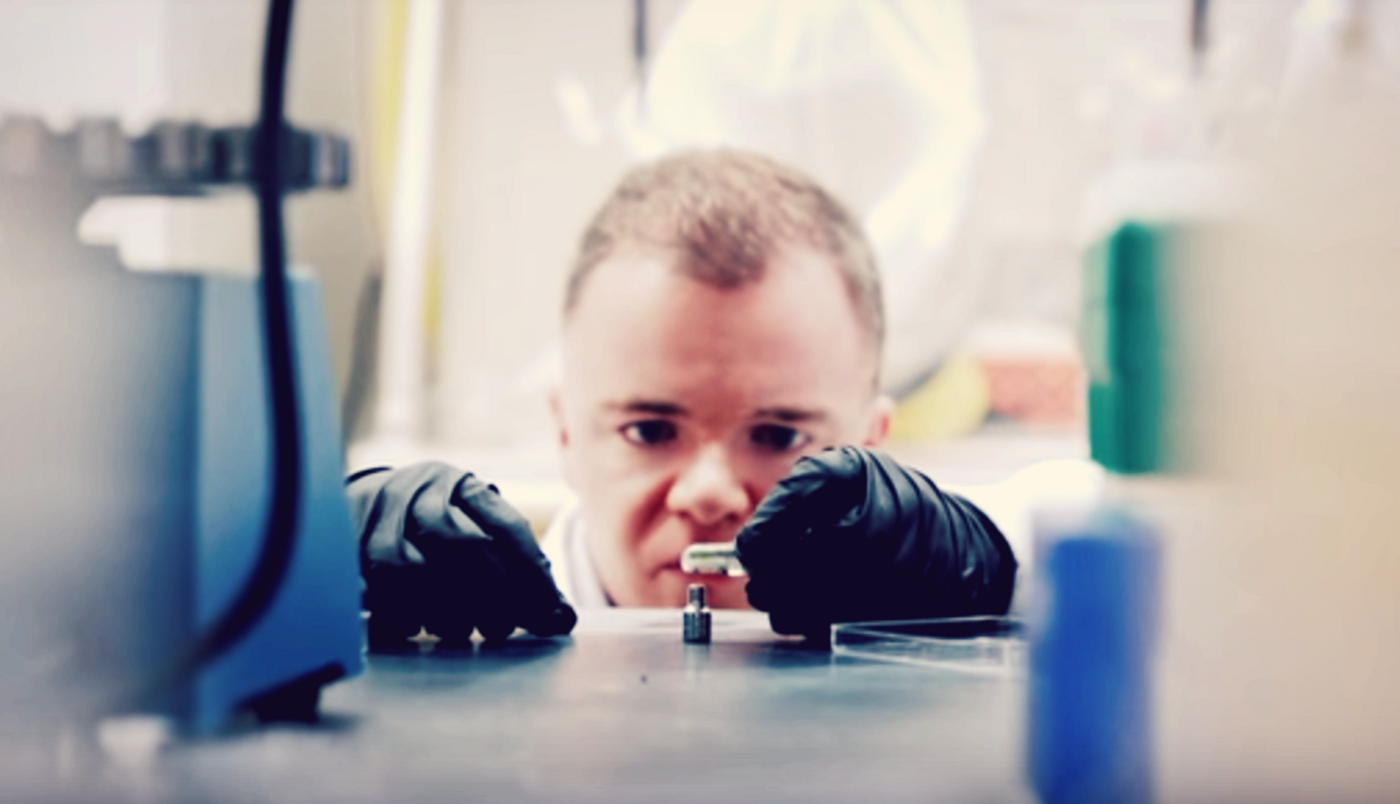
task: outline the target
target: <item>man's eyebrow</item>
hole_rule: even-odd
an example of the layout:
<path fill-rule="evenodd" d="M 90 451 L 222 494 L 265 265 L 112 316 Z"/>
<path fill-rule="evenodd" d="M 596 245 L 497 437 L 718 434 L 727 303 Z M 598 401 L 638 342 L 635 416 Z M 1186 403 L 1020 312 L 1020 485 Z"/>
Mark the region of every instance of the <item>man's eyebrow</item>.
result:
<path fill-rule="evenodd" d="M 826 413 L 820 410 L 784 407 L 773 407 L 756 410 L 754 418 L 771 419 L 786 423 L 800 423 L 818 421 L 828 418 Z"/>
<path fill-rule="evenodd" d="M 669 402 L 654 400 L 634 399 L 606 403 L 605 407 L 610 411 L 634 414 L 640 413 L 653 415 L 677 417 L 685 416 L 687 412 L 682 406 Z"/>

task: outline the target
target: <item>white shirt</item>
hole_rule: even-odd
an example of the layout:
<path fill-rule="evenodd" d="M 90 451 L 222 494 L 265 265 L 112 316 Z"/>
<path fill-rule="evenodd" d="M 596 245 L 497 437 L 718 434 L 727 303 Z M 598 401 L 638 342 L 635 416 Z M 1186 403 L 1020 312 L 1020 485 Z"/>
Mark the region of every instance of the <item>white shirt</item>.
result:
<path fill-rule="evenodd" d="M 566 599 L 577 609 L 607 608 L 612 605 L 603 588 L 589 553 L 586 532 L 578 500 L 571 500 L 553 518 L 541 542 L 541 548 L 550 563 L 554 581 Z"/>

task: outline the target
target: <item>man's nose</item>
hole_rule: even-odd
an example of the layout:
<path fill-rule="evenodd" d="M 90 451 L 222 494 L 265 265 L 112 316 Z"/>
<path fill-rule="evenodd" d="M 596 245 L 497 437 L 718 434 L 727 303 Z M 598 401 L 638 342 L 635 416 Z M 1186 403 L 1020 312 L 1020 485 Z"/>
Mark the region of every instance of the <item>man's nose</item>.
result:
<path fill-rule="evenodd" d="M 741 522 L 750 512 L 750 500 L 742 480 L 734 470 L 725 449 L 720 444 L 702 446 L 676 478 L 668 492 L 667 503 L 669 508 L 690 518 L 697 526 L 710 527 L 724 524 L 729 517 Z"/>

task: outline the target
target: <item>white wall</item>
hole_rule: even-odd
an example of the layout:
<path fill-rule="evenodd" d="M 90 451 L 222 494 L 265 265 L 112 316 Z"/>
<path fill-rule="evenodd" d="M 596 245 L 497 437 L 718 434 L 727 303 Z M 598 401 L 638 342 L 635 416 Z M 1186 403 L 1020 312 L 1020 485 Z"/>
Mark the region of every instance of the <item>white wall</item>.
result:
<path fill-rule="evenodd" d="M 442 324 L 432 430 L 438 439 L 460 446 L 540 442 L 549 438 L 541 385 L 557 320 L 565 268 L 586 219 L 630 160 L 610 128 L 618 104 L 631 82 L 631 0 L 463 0 L 454 5 L 441 193 L 443 261 Z M 1213 71 L 1230 79 L 1210 88 L 1194 85 L 1187 45 L 1187 3 L 1174 0 L 1058 0 L 977 0 L 968 3 L 980 64 L 988 130 L 971 186 L 964 225 L 948 257 L 989 276 L 976 302 L 986 317 L 1033 320 L 1066 327 L 1078 317 L 1079 222 L 1087 188 L 1113 167 L 1147 158 L 1200 153 L 1205 140 L 1230 130 L 1235 118 L 1226 113 L 1212 135 L 1182 123 L 1201 105 L 1264 103 L 1276 89 L 1288 21 L 1298 3 L 1257 0 L 1213 4 Z M 603 130 L 602 144 L 588 145 L 571 135 L 555 90 L 562 75 L 585 90 Z M 658 43 L 684 1 L 653 2 L 653 40 Z"/>
<path fill-rule="evenodd" d="M 566 268 L 587 219 L 629 162 L 616 136 L 592 145 L 571 136 L 556 92 L 562 83 L 582 88 L 591 99 L 596 122 L 605 128 L 633 78 L 631 0 L 464 0 L 453 5 L 448 74 L 449 111 L 445 116 L 442 200 L 442 334 L 434 415 L 437 435 L 449 441 L 494 444 L 548 438 L 548 422 L 541 390 L 558 321 Z M 652 30 L 659 34 L 678 2 L 656 2 Z"/>
<path fill-rule="evenodd" d="M 630 160 L 611 130 L 618 105 L 634 80 L 631 0 L 459 0 L 449 3 L 438 197 L 442 287 L 429 431 L 435 440 L 461 445 L 521 443 L 549 438 L 542 391 L 567 263 L 587 217 Z M 979 303 L 988 316 L 1069 323 L 1076 315 L 1078 260 L 1074 236 L 1085 187 L 1108 168 L 1141 154 L 1152 114 L 1170 122 L 1190 93 L 1184 2 L 979 0 L 968 5 L 979 52 L 989 129 L 969 197 L 964 229 L 949 258 L 969 263 L 990 277 Z M 158 117 L 198 118 L 215 124 L 253 118 L 265 4 L 259 0 L 114 0 L 32 0 L 0 3 L 0 110 L 39 110 L 59 125 L 80 114 L 120 114 L 134 132 Z M 297 10 L 289 104 L 294 122 L 346 131 L 356 143 L 356 182 L 349 192 L 312 194 L 290 202 L 293 256 L 323 278 L 337 377 L 348 378 L 355 305 L 380 252 L 380 234 L 370 213 L 366 86 L 378 0 L 302 0 Z M 162 214 L 126 225 L 131 247 L 145 243 L 159 260 L 187 265 L 247 266 L 256 250 L 249 199 L 236 196 L 199 211 L 162 201 Z M 1233 79 L 1227 95 L 1237 101 L 1272 91 L 1276 53 L 1295 2 L 1241 0 L 1216 6 L 1216 47 Z M 652 0 L 653 50 L 686 0 Z M 568 120 L 559 88 L 567 87 L 576 113 Z M 1179 147 L 1169 126 L 1156 148 Z"/>

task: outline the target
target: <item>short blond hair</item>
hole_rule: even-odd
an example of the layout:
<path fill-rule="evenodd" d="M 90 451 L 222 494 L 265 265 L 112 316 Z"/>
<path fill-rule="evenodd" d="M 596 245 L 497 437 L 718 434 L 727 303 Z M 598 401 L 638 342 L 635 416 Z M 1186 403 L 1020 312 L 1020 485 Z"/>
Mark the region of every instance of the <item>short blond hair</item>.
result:
<path fill-rule="evenodd" d="M 802 244 L 832 258 L 846 287 L 860 326 L 870 337 L 877 365 L 885 330 L 881 285 L 873 253 L 858 220 L 842 203 L 805 174 L 761 155 L 729 149 L 687 151 L 636 167 L 625 175 L 586 228 L 570 271 L 565 298 L 565 317 L 575 308 L 591 270 L 627 243 L 677 249 L 683 256 L 677 267 L 691 278 L 726 289 L 759 280 L 776 251 L 785 245 Z"/>

